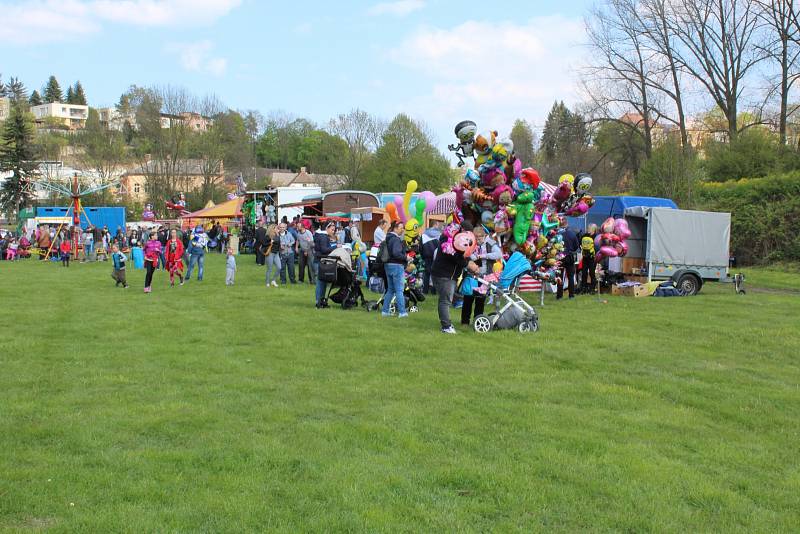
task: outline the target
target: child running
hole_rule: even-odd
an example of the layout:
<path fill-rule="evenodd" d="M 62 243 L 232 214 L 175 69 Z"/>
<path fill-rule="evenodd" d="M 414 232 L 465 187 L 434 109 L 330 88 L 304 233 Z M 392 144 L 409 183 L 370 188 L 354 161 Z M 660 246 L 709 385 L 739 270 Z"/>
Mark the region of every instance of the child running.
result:
<path fill-rule="evenodd" d="M 144 249 L 145 265 L 146 271 L 144 293 L 151 293 L 151 287 L 153 274 L 157 267 L 162 248 L 161 244 L 157 237 L 156 233 L 152 232 L 149 239 L 146 244 Z"/>
<path fill-rule="evenodd" d="M 234 285 L 236 268 L 236 262 L 233 249 L 230 247 L 227 248 L 226 273 L 226 285 Z"/>
<path fill-rule="evenodd" d="M 112 248 L 112 253 L 113 271 L 111 276 L 116 282 L 115 287 L 119 287 L 121 283 L 126 290 L 128 286 L 126 279 L 125 263 L 127 258 L 119 249 L 119 247 L 115 244 Z"/>
<path fill-rule="evenodd" d="M 170 233 L 170 238 L 166 244 L 166 265 L 170 278 L 170 287 L 174 287 L 174 278 L 177 274 L 181 287 L 184 283 L 183 272 L 183 261 L 184 247 L 182 242 L 177 237 L 177 232 L 174 228 Z"/>

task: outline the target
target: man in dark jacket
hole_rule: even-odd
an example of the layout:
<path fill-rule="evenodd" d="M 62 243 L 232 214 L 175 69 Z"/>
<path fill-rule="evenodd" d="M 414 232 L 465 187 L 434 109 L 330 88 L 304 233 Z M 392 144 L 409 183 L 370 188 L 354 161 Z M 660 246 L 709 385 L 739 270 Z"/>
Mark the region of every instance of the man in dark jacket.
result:
<path fill-rule="evenodd" d="M 449 254 L 443 251 L 441 245 L 447 241 L 447 237 L 443 234 L 439 240 L 439 245 L 432 266 L 431 273 L 434 286 L 438 295 L 438 313 L 442 333 L 451 334 L 457 333 L 450 320 L 450 308 L 456 288 L 456 284 L 465 268 L 473 272 L 477 272 L 479 268 L 475 263 L 468 260 L 461 252 L 457 251 L 453 254 Z M 464 231 L 472 231 L 472 225 L 465 220 L 460 228 Z"/>
<path fill-rule="evenodd" d="M 563 298 L 563 290 L 564 282 L 568 282 L 568 291 L 570 299 L 574 298 L 575 274 L 575 264 L 578 252 L 580 248 L 580 244 L 575 232 L 570 229 L 567 224 L 565 217 L 561 222 L 561 229 L 559 233 L 563 237 L 565 255 L 562 261 L 562 265 L 565 273 L 566 279 L 559 283 L 557 289 L 557 299 Z"/>
<path fill-rule="evenodd" d="M 439 240 L 441 236 L 440 221 L 433 220 L 429 228 L 421 235 L 421 248 L 424 265 L 423 284 L 423 293 L 428 294 L 436 294 L 431 282 L 431 270 L 436 250 L 439 245 Z"/>
<path fill-rule="evenodd" d="M 261 266 L 265 265 L 265 251 L 268 247 L 270 241 L 267 234 L 267 231 L 262 222 L 255 232 L 255 241 L 256 263 Z"/>
<path fill-rule="evenodd" d="M 333 221 L 329 221 L 325 226 L 323 231 L 322 227 L 316 231 L 314 235 L 314 256 L 313 265 L 316 278 L 316 288 L 315 295 L 317 308 L 321 308 L 328 307 L 325 297 L 327 289 L 327 283 L 320 280 L 319 273 L 320 259 L 330 254 L 337 246 L 337 239 L 335 234 L 336 226 Z"/>
<path fill-rule="evenodd" d="M 388 253 L 388 259 L 384 264 L 387 284 L 387 288 L 383 298 L 382 316 L 391 316 L 390 308 L 393 297 L 399 318 L 408 317 L 405 304 L 404 288 L 405 284 L 404 274 L 407 261 L 408 250 L 403 240 L 404 228 L 404 223 L 395 220 L 390 226 L 390 231 L 385 240 L 385 246 Z"/>

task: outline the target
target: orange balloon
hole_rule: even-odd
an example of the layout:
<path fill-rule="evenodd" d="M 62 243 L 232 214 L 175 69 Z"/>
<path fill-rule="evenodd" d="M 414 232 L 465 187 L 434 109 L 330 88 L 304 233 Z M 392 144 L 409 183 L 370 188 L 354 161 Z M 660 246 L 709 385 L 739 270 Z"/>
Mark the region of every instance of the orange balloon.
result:
<path fill-rule="evenodd" d="M 388 214 L 392 222 L 400 220 L 399 219 L 399 215 L 398 217 L 397 209 L 394 203 L 390 203 L 385 206 L 386 211 Z"/>

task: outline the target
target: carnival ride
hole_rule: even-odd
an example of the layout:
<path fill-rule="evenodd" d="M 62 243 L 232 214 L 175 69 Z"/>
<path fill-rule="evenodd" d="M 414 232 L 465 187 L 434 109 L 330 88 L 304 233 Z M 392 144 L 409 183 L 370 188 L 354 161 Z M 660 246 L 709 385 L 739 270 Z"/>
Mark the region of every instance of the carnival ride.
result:
<path fill-rule="evenodd" d="M 46 178 L 34 181 L 33 186 L 41 190 L 70 198 L 70 203 L 67 208 L 66 217 L 71 217 L 73 227 L 80 227 L 82 214 L 89 225 L 93 225 L 84 207 L 81 199 L 91 194 L 99 192 L 112 187 L 119 186 L 120 178 L 107 178 L 90 175 L 80 175 L 76 171 L 71 178 L 66 181 L 52 178 Z M 72 250 L 77 251 L 80 244 L 80 232 L 72 232 Z M 49 257 L 55 245 L 54 239 L 45 253 L 45 260 Z M 61 222 L 56 231 L 56 236 L 60 233 L 65 223 Z"/>

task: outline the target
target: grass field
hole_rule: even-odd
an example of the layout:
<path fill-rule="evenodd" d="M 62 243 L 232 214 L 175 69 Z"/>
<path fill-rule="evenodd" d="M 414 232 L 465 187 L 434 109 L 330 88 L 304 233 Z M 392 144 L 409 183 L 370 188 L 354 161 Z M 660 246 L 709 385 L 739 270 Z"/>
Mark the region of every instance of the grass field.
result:
<path fill-rule="evenodd" d="M 114 289 L 109 264 L 74 265 L 67 269 L 32 261 L 0 266 L 0 529 L 11 531 L 98 532 L 391 531 L 523 531 L 796 532 L 800 523 L 800 295 L 776 293 L 735 294 L 731 285 L 707 285 L 697 298 L 579 298 L 571 302 L 548 301 L 540 311 L 541 332 L 440 335 L 432 300 L 408 320 L 387 319 L 359 310 L 314 310 L 310 285 L 265 290 L 262 270 L 242 256 L 236 287 L 225 287 L 223 259 L 214 255 L 208 262 L 205 282 L 169 289 L 165 275 L 157 272 L 152 295 L 142 294 L 142 271 L 129 271 L 130 290 Z M 769 272 L 770 283 L 780 284 L 780 275 Z"/>

